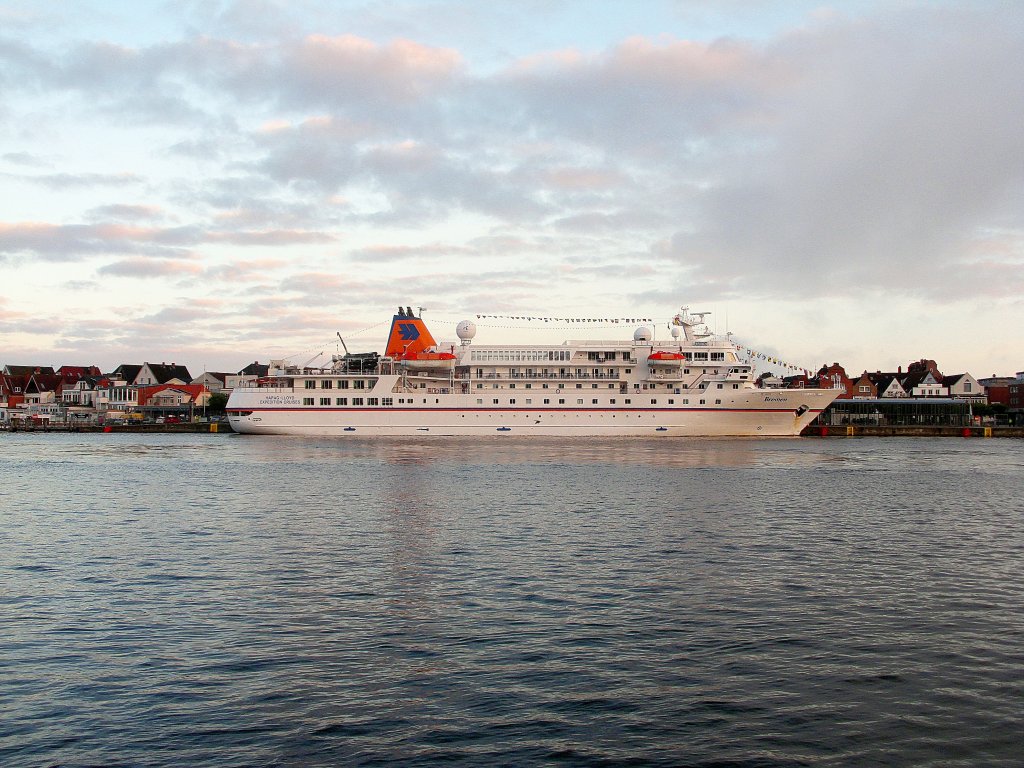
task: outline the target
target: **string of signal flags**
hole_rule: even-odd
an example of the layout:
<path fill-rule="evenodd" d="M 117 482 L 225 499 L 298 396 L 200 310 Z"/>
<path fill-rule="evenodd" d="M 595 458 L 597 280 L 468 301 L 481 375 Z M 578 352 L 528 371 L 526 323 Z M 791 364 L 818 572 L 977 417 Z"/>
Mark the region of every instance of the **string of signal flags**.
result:
<path fill-rule="evenodd" d="M 483 314 L 475 314 L 476 320 L 495 321 L 505 321 L 557 323 L 572 325 L 584 325 L 607 324 L 613 325 L 625 323 L 636 323 L 647 324 L 655 322 L 653 319 L 640 317 L 626 318 L 598 318 L 531 316 L 518 316 Z M 518 326 L 500 325 L 494 325 L 489 322 L 487 327 L 514 328 Z"/>
<path fill-rule="evenodd" d="M 745 352 L 750 358 L 762 360 L 768 363 L 790 370 L 797 372 L 802 372 L 804 375 L 811 376 L 811 371 L 805 368 L 785 361 L 779 358 L 762 353 L 754 349 L 737 344 L 737 348 Z"/>

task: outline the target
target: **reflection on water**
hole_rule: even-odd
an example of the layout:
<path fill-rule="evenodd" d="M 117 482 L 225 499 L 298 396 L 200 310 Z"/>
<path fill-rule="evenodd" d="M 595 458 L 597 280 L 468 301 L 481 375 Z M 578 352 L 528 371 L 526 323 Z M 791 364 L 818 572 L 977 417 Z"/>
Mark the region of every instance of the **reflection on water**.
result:
<path fill-rule="evenodd" d="M 1024 748 L 1019 731 L 1024 524 L 1019 488 L 1022 455 L 1015 441 L 862 439 L 848 440 L 340 440 L 197 435 L 18 435 L 2 435 L 0 570 L 0 685 L 6 712 L 0 723 L 0 764 L 9 765 L 549 764 L 782 765 L 1017 765 Z"/>

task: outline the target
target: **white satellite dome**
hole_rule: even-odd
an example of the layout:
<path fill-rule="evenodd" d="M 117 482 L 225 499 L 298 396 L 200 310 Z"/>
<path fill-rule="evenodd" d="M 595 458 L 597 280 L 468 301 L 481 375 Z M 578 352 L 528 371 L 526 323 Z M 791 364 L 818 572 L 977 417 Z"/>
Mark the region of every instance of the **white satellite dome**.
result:
<path fill-rule="evenodd" d="M 674 339 L 678 339 L 681 334 L 681 327 L 673 325 L 671 329 L 671 335 Z"/>
<path fill-rule="evenodd" d="M 641 326 L 634 331 L 634 341 L 639 342 L 649 342 L 652 338 L 652 333 L 650 328 L 646 326 Z"/>
<path fill-rule="evenodd" d="M 456 332 L 459 339 L 464 342 L 470 341 L 475 337 L 477 329 L 474 323 L 469 320 L 463 320 L 457 324 Z"/>

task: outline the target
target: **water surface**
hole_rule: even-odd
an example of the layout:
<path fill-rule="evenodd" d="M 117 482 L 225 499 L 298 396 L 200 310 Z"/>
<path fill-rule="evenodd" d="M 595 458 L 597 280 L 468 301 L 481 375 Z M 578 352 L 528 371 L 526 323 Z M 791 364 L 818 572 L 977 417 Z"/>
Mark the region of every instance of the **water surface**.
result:
<path fill-rule="evenodd" d="M 1019 766 L 1024 752 L 1024 509 L 1020 497 L 1024 456 L 1020 441 L 944 439 L 662 440 L 646 441 L 471 439 L 364 441 L 211 435 L 21 434 L 0 436 L 0 764 L 173 766 L 370 765 L 850 765 Z"/>

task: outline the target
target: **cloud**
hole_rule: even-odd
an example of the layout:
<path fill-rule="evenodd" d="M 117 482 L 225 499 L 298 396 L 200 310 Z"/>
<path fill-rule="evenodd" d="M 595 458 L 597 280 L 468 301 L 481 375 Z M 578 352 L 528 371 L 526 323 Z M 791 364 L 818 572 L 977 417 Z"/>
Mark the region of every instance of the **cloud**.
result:
<path fill-rule="evenodd" d="M 194 262 L 174 260 L 151 260 L 135 258 L 131 258 L 112 263 L 101 267 L 97 270 L 100 275 L 106 276 L 140 278 L 147 279 L 171 277 L 194 276 L 202 272 L 202 266 Z"/>

